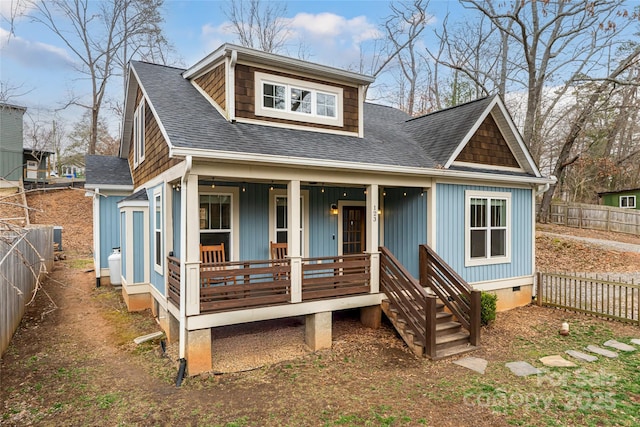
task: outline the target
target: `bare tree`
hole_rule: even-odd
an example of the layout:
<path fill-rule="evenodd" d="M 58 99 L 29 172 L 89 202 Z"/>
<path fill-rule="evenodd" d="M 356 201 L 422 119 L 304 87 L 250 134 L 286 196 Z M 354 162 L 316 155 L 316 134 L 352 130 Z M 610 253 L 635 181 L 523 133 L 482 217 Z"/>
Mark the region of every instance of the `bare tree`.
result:
<path fill-rule="evenodd" d="M 637 67 L 640 60 L 640 43 L 626 56 L 620 60 L 617 67 L 606 76 L 603 80 L 599 82 L 583 104 L 579 106 L 578 113 L 572 122 L 569 131 L 564 138 L 561 147 L 560 152 L 552 174 L 561 179 L 567 167 L 579 159 L 581 155 L 572 153 L 575 143 L 584 133 L 587 123 L 597 110 L 604 97 L 605 102 L 610 96 L 610 91 L 614 84 L 623 84 L 638 85 L 638 81 L 621 79 L 626 71 L 634 67 Z M 544 194 L 539 211 L 538 216 L 539 220 L 543 221 L 547 221 L 551 202 L 555 191 L 556 185 L 551 185 L 551 188 Z"/>
<path fill-rule="evenodd" d="M 117 72 L 118 66 L 138 51 L 135 47 L 131 52 L 131 45 L 152 33 L 157 34 L 159 27 L 158 9 L 162 6 L 162 0 L 105 0 L 98 3 L 87 0 L 50 0 L 46 1 L 26 0 L 29 4 L 31 20 L 45 26 L 63 42 L 77 61 L 76 72 L 88 77 L 91 85 L 91 102 L 84 102 L 77 97 L 69 101 L 68 105 L 77 105 L 91 112 L 91 132 L 88 147 L 88 154 L 95 154 L 98 137 L 98 125 L 100 114 L 108 83 Z"/>
<path fill-rule="evenodd" d="M 257 49 L 271 53 L 278 53 L 283 50 L 289 34 L 284 17 L 288 11 L 285 3 L 268 1 L 263 3 L 259 0 L 250 0 L 248 1 L 230 1 L 224 4 L 224 12 L 229 20 L 232 32 L 238 37 L 239 43 L 243 46 Z"/>

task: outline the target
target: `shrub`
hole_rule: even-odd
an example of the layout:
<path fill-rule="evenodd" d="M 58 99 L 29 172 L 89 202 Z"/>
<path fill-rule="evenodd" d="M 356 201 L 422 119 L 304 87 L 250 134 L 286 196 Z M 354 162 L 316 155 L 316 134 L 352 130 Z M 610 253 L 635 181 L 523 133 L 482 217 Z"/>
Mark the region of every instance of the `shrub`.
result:
<path fill-rule="evenodd" d="M 497 295 L 492 293 L 482 292 L 481 295 L 481 323 L 484 327 L 489 324 L 495 320 L 496 316 L 496 309 Z"/>

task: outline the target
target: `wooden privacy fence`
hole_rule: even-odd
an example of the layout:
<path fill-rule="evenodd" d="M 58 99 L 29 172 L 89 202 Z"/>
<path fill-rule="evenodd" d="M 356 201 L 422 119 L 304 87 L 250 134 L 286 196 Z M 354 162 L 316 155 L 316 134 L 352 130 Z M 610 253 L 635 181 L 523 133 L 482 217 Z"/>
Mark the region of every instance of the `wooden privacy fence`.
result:
<path fill-rule="evenodd" d="M 617 232 L 640 235 L 640 210 L 618 208 L 601 205 L 582 204 L 552 203 L 550 210 L 550 223 L 559 224 L 572 227 Z"/>
<path fill-rule="evenodd" d="M 31 300 L 38 278 L 44 273 L 50 271 L 53 264 L 53 227 L 34 227 L 30 228 L 7 231 L 0 231 L 0 356 L 6 350 L 13 334 L 19 325 L 25 310 L 25 305 Z"/>
<path fill-rule="evenodd" d="M 536 298 L 538 305 L 554 307 L 627 322 L 640 323 L 639 311 L 640 303 L 640 284 L 618 282 L 574 275 L 551 273 L 537 273 L 537 294 Z"/>

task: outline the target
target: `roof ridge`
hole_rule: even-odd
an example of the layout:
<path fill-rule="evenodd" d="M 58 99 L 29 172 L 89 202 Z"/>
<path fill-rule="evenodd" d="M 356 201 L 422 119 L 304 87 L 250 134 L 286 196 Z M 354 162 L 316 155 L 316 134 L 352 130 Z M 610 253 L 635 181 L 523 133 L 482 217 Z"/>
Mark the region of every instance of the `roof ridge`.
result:
<path fill-rule="evenodd" d="M 407 122 L 433 115 L 454 109 L 459 108 L 464 106 L 482 101 L 493 98 L 499 95 L 496 94 L 492 94 L 494 95 L 490 95 L 470 101 L 452 106 L 442 109 L 425 114 L 420 116 L 412 117 L 405 122 Z"/>
<path fill-rule="evenodd" d="M 160 67 L 169 68 L 177 70 L 186 71 L 186 68 L 168 65 L 163 64 L 159 64 L 151 62 L 139 60 L 132 60 L 129 62 L 134 63 L 139 63 L 143 64 L 156 66 Z"/>

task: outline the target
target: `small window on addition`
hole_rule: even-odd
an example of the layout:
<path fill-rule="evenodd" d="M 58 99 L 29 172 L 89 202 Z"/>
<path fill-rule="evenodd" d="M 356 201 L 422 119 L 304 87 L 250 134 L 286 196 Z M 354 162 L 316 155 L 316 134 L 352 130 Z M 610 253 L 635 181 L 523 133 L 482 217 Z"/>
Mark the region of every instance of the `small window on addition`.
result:
<path fill-rule="evenodd" d="M 512 291 L 515 292 L 517 292 L 521 290 L 521 287 L 519 286 L 514 286 L 513 288 L 512 286 Z"/>

